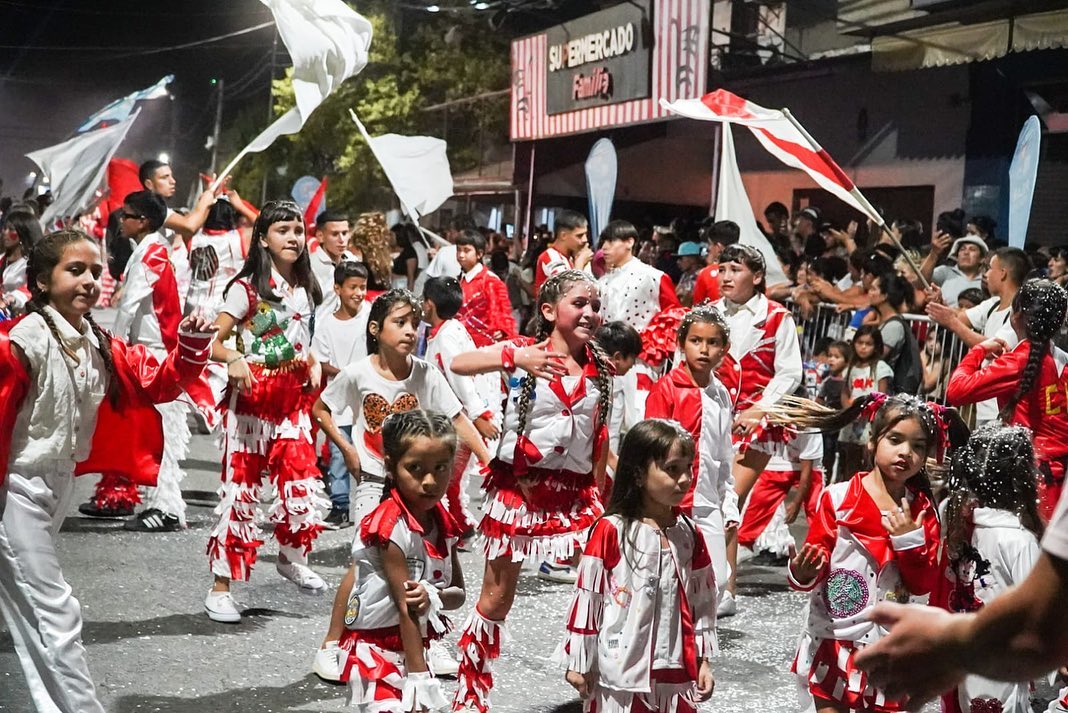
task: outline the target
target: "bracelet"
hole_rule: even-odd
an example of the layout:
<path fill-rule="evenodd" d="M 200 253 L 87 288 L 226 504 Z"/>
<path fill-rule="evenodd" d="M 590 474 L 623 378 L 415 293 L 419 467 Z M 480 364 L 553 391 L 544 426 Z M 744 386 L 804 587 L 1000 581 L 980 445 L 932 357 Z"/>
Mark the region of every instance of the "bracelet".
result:
<path fill-rule="evenodd" d="M 227 361 L 224 363 L 228 366 L 233 363 L 239 360 L 245 359 L 245 355 L 243 354 L 237 354 L 239 355 Z"/>
<path fill-rule="evenodd" d="M 501 354 L 501 363 L 503 370 L 508 373 L 512 373 L 516 370 L 515 355 L 515 347 L 511 344 L 505 344 L 502 349 Z"/>

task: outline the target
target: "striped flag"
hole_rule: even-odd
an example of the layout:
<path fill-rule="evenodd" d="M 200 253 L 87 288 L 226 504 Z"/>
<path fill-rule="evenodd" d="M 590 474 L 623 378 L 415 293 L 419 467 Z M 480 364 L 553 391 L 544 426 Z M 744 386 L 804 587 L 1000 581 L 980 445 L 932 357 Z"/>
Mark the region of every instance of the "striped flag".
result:
<path fill-rule="evenodd" d="M 788 165 L 804 171 L 821 187 L 869 217 L 880 225 L 884 224 L 882 217 L 839 166 L 787 110 L 773 110 L 762 107 L 723 89 L 719 89 L 698 99 L 684 99 L 661 104 L 673 113 L 699 120 L 726 122 L 746 126 L 769 153 Z"/>

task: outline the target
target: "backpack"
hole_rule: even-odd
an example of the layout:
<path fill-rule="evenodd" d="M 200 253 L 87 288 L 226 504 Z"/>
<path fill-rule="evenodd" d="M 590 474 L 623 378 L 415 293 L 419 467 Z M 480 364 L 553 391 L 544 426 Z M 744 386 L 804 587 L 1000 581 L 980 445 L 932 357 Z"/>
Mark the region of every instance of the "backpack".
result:
<path fill-rule="evenodd" d="M 918 342 L 908 322 L 901 315 L 896 315 L 887 322 L 900 321 L 905 333 L 905 341 L 900 345 L 896 356 L 888 355 L 887 361 L 894 373 L 893 380 L 891 386 L 895 394 L 903 393 L 913 395 L 918 395 L 922 384 L 923 371 Z"/>

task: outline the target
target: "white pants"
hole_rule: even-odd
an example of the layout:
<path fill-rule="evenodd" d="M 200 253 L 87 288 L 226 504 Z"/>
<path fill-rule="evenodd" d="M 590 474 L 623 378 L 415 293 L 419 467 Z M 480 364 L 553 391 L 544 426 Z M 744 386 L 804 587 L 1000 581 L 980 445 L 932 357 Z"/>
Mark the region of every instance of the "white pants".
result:
<path fill-rule="evenodd" d="M 181 402 L 170 402 L 154 406 L 161 415 L 164 438 L 164 448 L 156 487 L 147 487 L 145 495 L 145 509 L 157 508 L 164 513 L 177 516 L 184 527 L 186 523 L 186 505 L 182 496 L 180 485 L 186 474 L 179 464 L 188 454 L 191 435 L 187 419 L 187 405 Z"/>
<path fill-rule="evenodd" d="M 73 488 L 73 467 L 60 463 L 58 469 L 8 474 L 6 482 L 0 488 L 0 609 L 9 629 L 36 708 L 43 713 L 104 713 L 87 666 L 86 653 L 81 641 L 82 618 L 79 604 L 63 577 L 56 551 L 55 539 L 69 506 Z"/>
<path fill-rule="evenodd" d="M 731 573 L 731 568 L 727 559 L 724 521 L 722 509 L 715 507 L 699 506 L 695 505 L 693 509 L 693 518 L 698 528 L 704 537 L 709 551 L 717 586 L 717 593 L 720 597 L 726 589 Z"/>

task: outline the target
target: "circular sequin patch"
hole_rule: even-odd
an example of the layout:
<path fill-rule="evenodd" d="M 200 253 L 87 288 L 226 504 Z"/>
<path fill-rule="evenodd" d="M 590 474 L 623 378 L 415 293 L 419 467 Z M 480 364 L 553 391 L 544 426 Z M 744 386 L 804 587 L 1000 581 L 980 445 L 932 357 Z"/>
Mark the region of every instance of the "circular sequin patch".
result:
<path fill-rule="evenodd" d="M 867 606 L 869 593 L 868 586 L 863 576 L 859 572 L 843 569 L 836 569 L 831 572 L 824 587 L 823 596 L 826 607 L 831 616 L 837 619 L 847 618 L 857 615 Z"/>

